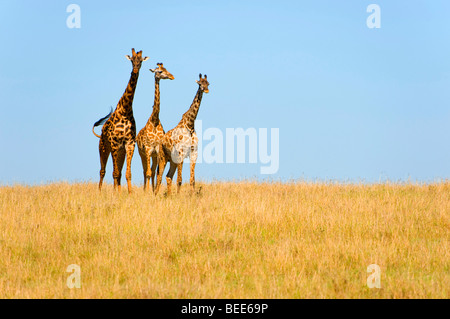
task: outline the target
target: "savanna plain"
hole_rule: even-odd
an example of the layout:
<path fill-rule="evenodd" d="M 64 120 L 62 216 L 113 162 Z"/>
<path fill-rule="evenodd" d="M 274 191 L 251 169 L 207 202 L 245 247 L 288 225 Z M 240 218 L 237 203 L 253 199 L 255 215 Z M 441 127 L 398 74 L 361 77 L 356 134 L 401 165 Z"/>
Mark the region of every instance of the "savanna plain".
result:
<path fill-rule="evenodd" d="M 37 186 L 12 185 L 0 187 L 0 298 L 448 298 L 450 287 L 450 182 L 411 183 L 348 184 L 325 182 L 260 183 L 248 181 L 197 183 L 197 193 L 189 195 L 189 185 L 183 185 L 180 194 L 154 196 L 135 186 L 130 196 L 124 188 L 120 194 L 114 192 L 109 183 L 99 192 L 95 183 L 56 183 Z M 81 287 L 69 289 L 67 267 L 74 264 L 79 266 Z M 380 267 L 380 288 L 368 288 L 367 278 L 372 274 L 366 270 L 373 263 Z"/>

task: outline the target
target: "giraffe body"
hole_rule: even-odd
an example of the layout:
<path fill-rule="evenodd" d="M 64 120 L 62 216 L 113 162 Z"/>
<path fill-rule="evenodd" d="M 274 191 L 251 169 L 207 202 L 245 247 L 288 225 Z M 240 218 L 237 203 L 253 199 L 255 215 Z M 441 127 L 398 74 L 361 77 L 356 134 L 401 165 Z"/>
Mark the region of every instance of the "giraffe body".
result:
<path fill-rule="evenodd" d="M 126 157 L 127 163 L 126 176 L 129 194 L 131 191 L 131 162 L 134 152 L 136 136 L 136 126 L 133 114 L 132 104 L 142 62 L 148 59 L 148 57 L 142 58 L 142 51 L 136 52 L 132 48 L 132 57 L 126 56 L 133 64 L 133 69 L 126 90 L 119 101 L 115 110 L 106 121 L 102 129 L 102 134 L 99 136 L 93 132 L 96 136 L 100 137 L 99 148 L 101 166 L 99 188 L 101 190 L 108 158 L 110 154 L 112 155 L 114 170 L 113 168 L 114 188 L 120 191 L 121 183 L 121 173 Z M 101 124 L 106 118 L 94 123 L 94 127 Z"/>
<path fill-rule="evenodd" d="M 159 162 L 157 182 L 155 193 L 158 193 L 162 180 L 162 176 L 166 165 L 169 161 L 170 165 L 169 171 L 166 178 L 169 195 L 171 192 L 172 178 L 177 169 L 177 192 L 179 192 L 182 182 L 182 174 L 183 162 L 186 157 L 190 155 L 190 179 L 191 193 L 195 188 L 195 167 L 198 154 L 198 138 L 196 134 L 194 124 L 201 102 L 203 94 L 209 92 L 207 77 L 202 78 L 200 73 L 200 81 L 197 81 L 199 87 L 196 95 L 188 111 L 184 113 L 181 120 L 176 127 L 166 133 L 162 140 L 159 153 L 160 157 Z"/>
<path fill-rule="evenodd" d="M 139 133 L 136 140 L 143 167 L 144 181 L 144 191 L 148 187 L 148 183 L 151 177 L 152 187 L 152 191 L 154 191 L 154 180 L 159 160 L 159 155 L 160 145 L 165 133 L 159 118 L 160 106 L 160 79 L 169 79 L 173 80 L 174 76 L 165 69 L 162 63 L 158 63 L 158 68 L 149 70 L 155 74 L 155 94 L 153 107 L 153 111 L 146 125 Z"/>

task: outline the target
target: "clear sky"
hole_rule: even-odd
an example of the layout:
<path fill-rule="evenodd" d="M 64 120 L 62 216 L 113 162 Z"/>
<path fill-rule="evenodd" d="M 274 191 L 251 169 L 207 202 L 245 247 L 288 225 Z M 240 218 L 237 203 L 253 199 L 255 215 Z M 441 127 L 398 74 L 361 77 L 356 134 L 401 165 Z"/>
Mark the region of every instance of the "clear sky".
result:
<path fill-rule="evenodd" d="M 124 57 L 133 47 L 150 57 L 142 66 L 133 106 L 138 131 L 144 126 L 151 112 L 154 90 L 154 76 L 148 70 L 160 62 L 175 76 L 175 80 L 161 82 L 161 120 L 166 131 L 174 127 L 192 102 L 197 89 L 198 73 L 207 73 L 211 92 L 204 96 L 198 117 L 204 129 L 217 128 L 225 132 L 226 128 L 279 128 L 279 171 L 273 175 L 260 175 L 261 164 L 198 164 L 196 172 L 197 180 L 265 179 L 286 180 L 294 179 L 378 182 L 388 180 L 432 181 L 450 178 L 450 1 L 398 1 L 394 0 L 310 1 L 36 1 L 1 0 L 0 5 L 0 96 L 1 100 L 0 151 L 0 184 L 22 183 L 37 184 L 55 181 L 99 181 L 98 139 L 91 132 L 92 125 L 118 103 L 129 79 L 132 64 Z M 81 29 L 71 29 L 66 26 L 67 6 L 73 2 L 81 7 Z M 381 29 L 368 29 L 366 7 L 373 2 L 381 7 Z M 139 184 L 143 182 L 141 162 L 136 148 L 132 165 L 133 183 Z M 112 163 L 109 159 L 106 180 L 112 183 Z M 188 181 L 189 169 L 184 169 L 184 181 Z"/>

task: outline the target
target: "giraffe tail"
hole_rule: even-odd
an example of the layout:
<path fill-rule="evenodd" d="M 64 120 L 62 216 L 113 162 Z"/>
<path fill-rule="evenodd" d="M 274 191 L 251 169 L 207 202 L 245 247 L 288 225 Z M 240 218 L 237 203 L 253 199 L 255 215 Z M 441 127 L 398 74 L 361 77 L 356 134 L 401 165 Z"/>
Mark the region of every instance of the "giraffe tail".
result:
<path fill-rule="evenodd" d="M 113 108 L 111 106 L 111 110 L 109 114 L 95 122 L 92 129 L 93 134 L 97 137 L 100 138 L 101 136 L 95 133 L 94 128 L 103 124 L 107 121 L 113 112 Z"/>

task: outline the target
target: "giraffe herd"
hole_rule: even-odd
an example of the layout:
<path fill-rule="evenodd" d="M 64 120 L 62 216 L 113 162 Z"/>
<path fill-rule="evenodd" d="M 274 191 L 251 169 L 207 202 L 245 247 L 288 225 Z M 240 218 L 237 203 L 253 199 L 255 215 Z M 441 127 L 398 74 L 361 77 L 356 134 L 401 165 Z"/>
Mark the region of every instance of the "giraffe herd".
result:
<path fill-rule="evenodd" d="M 177 193 L 179 193 L 182 182 L 182 170 L 184 159 L 190 155 L 190 180 L 191 194 L 195 188 L 195 167 L 197 158 L 198 140 L 195 130 L 194 123 L 198 113 L 203 94 L 209 92 L 207 76 L 200 74 L 197 82 L 199 87 L 190 108 L 184 114 L 176 127 L 165 133 L 159 118 L 160 108 L 160 80 L 169 79 L 173 81 L 174 77 L 161 63 L 157 63 L 157 67 L 149 70 L 155 75 L 155 92 L 153 110 L 144 128 L 136 135 L 136 126 L 133 114 L 132 104 L 142 62 L 148 60 L 148 57 L 142 57 L 142 50 L 136 53 L 133 47 L 131 57 L 127 55 L 127 59 L 132 62 L 132 72 L 126 89 L 118 103 L 116 109 L 95 123 L 92 130 L 95 136 L 100 137 L 99 148 L 101 169 L 100 173 L 99 190 L 101 190 L 105 172 L 106 164 L 110 154 L 112 155 L 113 169 L 114 189 L 120 191 L 121 183 L 121 172 L 126 158 L 127 163 L 126 176 L 128 187 L 128 192 L 132 193 L 131 180 L 131 162 L 134 152 L 136 142 L 137 144 L 142 163 L 144 179 L 144 192 L 150 189 L 149 183 L 151 178 L 152 192 L 156 195 L 160 189 L 162 178 L 166 164 L 170 164 L 169 170 L 166 176 L 167 186 L 167 194 L 171 194 L 172 179 L 176 170 L 178 171 L 177 178 Z M 103 124 L 101 136 L 95 133 L 94 128 Z M 156 175 L 156 187 L 154 181 Z"/>

